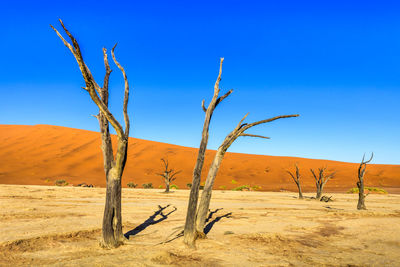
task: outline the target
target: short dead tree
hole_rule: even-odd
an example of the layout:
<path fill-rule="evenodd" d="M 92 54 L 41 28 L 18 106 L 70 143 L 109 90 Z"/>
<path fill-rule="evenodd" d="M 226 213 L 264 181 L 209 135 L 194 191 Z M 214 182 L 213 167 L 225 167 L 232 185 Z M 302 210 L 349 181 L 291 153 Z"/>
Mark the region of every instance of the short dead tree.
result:
<path fill-rule="evenodd" d="M 163 177 L 166 186 L 165 193 L 169 193 L 170 185 L 172 181 L 176 180 L 176 175 L 180 173 L 182 171 L 174 171 L 173 169 L 169 169 L 169 161 L 163 158 L 161 160 L 163 163 L 164 169 L 162 173 L 156 174 L 162 177 Z"/>
<path fill-rule="evenodd" d="M 365 198 L 366 196 L 364 193 L 364 177 L 367 163 L 371 162 L 373 158 L 373 154 L 372 152 L 370 159 L 366 161 L 364 161 L 365 157 L 365 154 L 363 157 L 358 169 L 358 180 L 357 185 L 359 192 L 359 197 L 357 207 L 358 210 L 366 210 L 365 202 Z"/>
<path fill-rule="evenodd" d="M 300 181 L 301 176 L 299 170 L 298 164 L 296 162 L 295 166 L 296 170 L 294 174 L 288 170 L 287 169 L 287 173 L 291 176 L 293 180 L 296 184 L 298 188 L 299 195 L 299 199 L 303 199 L 302 191 Z"/>
<path fill-rule="evenodd" d="M 103 50 L 103 56 L 105 68 L 105 74 L 102 88 L 98 84 L 84 61 L 80 47 L 77 41 L 60 20 L 61 25 L 71 42 L 70 44 L 52 25 L 50 25 L 64 44 L 70 50 L 77 62 L 85 82 L 84 89 L 99 109 L 99 114 L 95 116 L 99 121 L 102 143 L 101 147 L 103 154 L 103 162 L 106 179 L 106 197 L 102 228 L 102 237 L 101 246 L 109 248 L 117 247 L 122 244 L 125 238 L 122 232 L 121 201 L 121 180 L 127 159 L 127 154 L 130 124 L 127 110 L 129 95 L 129 86 L 127 76 L 124 69 L 115 58 L 114 51 L 116 45 L 112 48 L 111 53 L 114 62 L 122 73 L 125 83 L 123 105 L 123 113 L 125 128 L 118 122 L 108 108 L 109 89 L 109 78 L 112 71 L 109 65 L 107 51 L 104 47 Z M 109 127 L 109 123 L 115 129 L 117 136 L 117 150 L 114 157 L 112 142 Z"/>
<path fill-rule="evenodd" d="M 276 120 L 286 118 L 297 117 L 300 115 L 283 115 L 251 123 L 242 123 L 248 115 L 247 113 L 235 128 L 226 137 L 223 142 L 219 147 L 217 151 L 208 173 L 198 208 L 196 216 L 196 238 L 198 237 L 205 238 L 204 229 L 205 225 L 210 204 L 211 197 L 212 193 L 212 189 L 214 182 L 222 161 L 227 150 L 238 137 L 255 137 L 269 139 L 269 137 L 258 135 L 244 133 L 248 129 L 258 125 L 268 123 Z"/>
<path fill-rule="evenodd" d="M 326 167 L 322 168 L 319 168 L 318 171 L 318 176 L 313 169 L 310 169 L 311 172 L 315 180 L 316 184 L 317 193 L 316 194 L 316 199 L 318 200 L 320 199 L 322 195 L 323 189 L 325 185 L 330 179 L 334 177 L 335 173 L 335 172 L 332 173 L 327 175 L 325 172 L 326 171 Z"/>

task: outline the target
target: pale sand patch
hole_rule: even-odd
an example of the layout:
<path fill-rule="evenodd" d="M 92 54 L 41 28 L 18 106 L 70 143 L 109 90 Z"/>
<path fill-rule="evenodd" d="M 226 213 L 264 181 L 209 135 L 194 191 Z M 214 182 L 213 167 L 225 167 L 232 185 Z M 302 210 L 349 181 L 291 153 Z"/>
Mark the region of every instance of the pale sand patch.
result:
<path fill-rule="evenodd" d="M 325 203 L 309 199 L 299 200 L 293 192 L 247 192 L 217 191 L 213 193 L 211 211 L 218 209 L 208 223 L 208 239 L 198 241 L 196 250 L 186 249 L 180 238 L 161 244 L 174 238 L 181 230 L 184 223 L 188 190 L 176 190 L 170 194 L 162 194 L 163 190 L 123 189 L 122 209 L 123 213 L 124 233 L 132 233 L 126 244 L 118 249 L 106 250 L 99 248 L 105 189 L 68 187 L 0 185 L 0 265 L 109 266 L 265 266 L 400 266 L 400 195 L 369 195 L 366 200 L 367 211 L 356 211 L 357 195 L 332 193 L 333 202 Z M 159 212 L 161 207 L 163 217 Z"/>

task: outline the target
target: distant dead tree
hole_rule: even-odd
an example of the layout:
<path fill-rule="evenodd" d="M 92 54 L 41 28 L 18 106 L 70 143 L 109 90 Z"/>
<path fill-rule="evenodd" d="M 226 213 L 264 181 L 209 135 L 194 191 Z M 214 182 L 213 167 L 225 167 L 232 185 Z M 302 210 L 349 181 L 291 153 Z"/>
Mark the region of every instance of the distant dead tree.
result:
<path fill-rule="evenodd" d="M 370 159 L 366 161 L 364 161 L 365 157 L 365 153 L 364 155 L 358 169 L 358 179 L 357 186 L 359 190 L 359 195 L 357 207 L 358 210 L 366 210 L 365 202 L 365 198 L 366 196 L 364 193 L 364 177 L 367 163 L 371 162 L 373 158 L 373 154 L 372 152 Z"/>
<path fill-rule="evenodd" d="M 167 158 L 167 160 L 163 158 L 161 160 L 163 163 L 164 169 L 162 173 L 156 174 L 158 175 L 162 177 L 163 177 L 166 187 L 165 193 L 169 193 L 170 185 L 171 182 L 175 180 L 176 180 L 176 175 L 180 173 L 182 171 L 174 171 L 173 169 L 169 169 L 169 163 Z"/>
<path fill-rule="evenodd" d="M 197 206 L 198 200 L 201 176 L 204 160 L 205 153 L 207 146 L 209 134 L 209 127 L 211 119 L 213 112 L 218 105 L 220 103 L 227 97 L 231 94 L 233 90 L 228 91 L 227 93 L 219 97 L 220 89 L 219 84 L 221 79 L 222 69 L 224 58 L 220 58 L 220 64 L 219 73 L 216 81 L 214 87 L 214 93 L 211 101 L 207 108 L 205 108 L 204 101 L 203 99 L 202 103 L 202 107 L 205 113 L 205 119 L 202 132 L 202 136 L 200 144 L 197 158 L 195 166 L 193 172 L 191 189 L 188 203 L 188 207 L 186 217 L 184 229 L 184 243 L 190 247 L 194 247 L 196 236 L 196 226 L 195 228 Z"/>
<path fill-rule="evenodd" d="M 300 173 L 299 168 L 297 162 L 295 165 L 296 170 L 295 173 L 293 173 L 288 170 L 287 169 L 287 173 L 291 176 L 293 180 L 296 184 L 298 188 L 299 195 L 299 199 L 303 199 L 302 191 L 300 181 L 301 176 Z"/>
<path fill-rule="evenodd" d="M 279 119 L 286 118 L 297 117 L 300 115 L 283 115 L 247 124 L 243 122 L 248 115 L 247 113 L 239 123 L 226 137 L 221 145 L 219 146 L 209 170 L 201 197 L 199 205 L 197 212 L 196 221 L 196 237 L 205 237 L 204 230 L 205 225 L 210 204 L 211 197 L 212 193 L 212 189 L 214 182 L 222 161 L 227 150 L 237 138 L 241 136 L 254 137 L 269 139 L 269 137 L 259 135 L 249 134 L 245 133 L 245 131 L 255 126 L 262 124 L 271 122 Z"/>
<path fill-rule="evenodd" d="M 125 130 L 109 110 L 108 105 L 108 100 L 109 94 L 108 90 L 109 82 L 109 77 L 112 72 L 108 62 L 107 50 L 103 47 L 103 57 L 106 70 L 102 88 L 98 85 L 83 59 L 80 48 L 77 41 L 60 20 L 60 24 L 71 41 L 72 45 L 51 25 L 51 27 L 71 52 L 75 58 L 78 64 L 86 85 L 83 89 L 87 91 L 93 101 L 99 109 L 99 114 L 95 116 L 99 122 L 101 134 L 104 169 L 107 183 L 105 207 L 102 228 L 102 238 L 101 245 L 108 248 L 117 247 L 122 244 L 125 239 L 122 230 L 121 203 L 121 178 L 123 173 L 127 158 L 128 141 L 130 125 L 127 110 L 129 94 L 129 86 L 127 76 L 124 69 L 115 58 L 114 51 L 116 45 L 112 48 L 111 53 L 114 62 L 122 73 L 125 83 L 125 88 L 123 104 L 123 113 L 125 125 Z M 114 128 L 117 134 L 117 150 L 114 158 L 109 128 L 109 123 Z"/>
<path fill-rule="evenodd" d="M 316 190 L 317 188 L 316 199 L 318 200 L 320 199 L 322 195 L 323 189 L 325 185 L 330 179 L 334 177 L 335 173 L 336 172 L 326 175 L 325 170 L 326 172 L 326 167 L 323 168 L 319 168 L 318 171 L 318 176 L 313 169 L 310 169 L 311 172 L 316 182 Z"/>

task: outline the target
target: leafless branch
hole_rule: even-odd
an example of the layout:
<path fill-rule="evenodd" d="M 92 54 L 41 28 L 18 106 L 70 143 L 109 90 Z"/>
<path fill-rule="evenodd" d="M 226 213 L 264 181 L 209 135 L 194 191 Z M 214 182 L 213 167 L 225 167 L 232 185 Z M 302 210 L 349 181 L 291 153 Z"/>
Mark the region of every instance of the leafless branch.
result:
<path fill-rule="evenodd" d="M 73 36 L 67 29 L 61 20 L 60 21 L 61 25 L 66 33 L 70 38 L 73 44 L 73 47 L 69 44 L 55 28 L 51 25 L 52 30 L 53 29 L 63 42 L 69 49 L 74 56 L 78 64 L 86 84 L 86 88 L 95 104 L 99 107 L 100 110 L 115 129 L 118 135 L 122 138 L 124 138 L 124 133 L 122 127 L 119 123 L 114 117 L 105 104 L 99 97 L 97 93 L 99 87 L 98 86 L 86 65 L 81 54 L 79 46 L 76 40 Z"/>
<path fill-rule="evenodd" d="M 125 135 L 127 139 L 129 136 L 129 131 L 130 127 L 129 118 L 127 111 L 128 102 L 129 96 L 129 86 L 128 79 L 126 73 L 124 69 L 116 59 L 114 52 L 115 49 L 117 45 L 117 42 L 112 49 L 111 51 L 112 57 L 115 63 L 121 71 L 123 75 L 125 84 L 124 96 L 123 107 L 123 111 L 125 126 Z"/>
<path fill-rule="evenodd" d="M 241 135 L 240 133 L 240 136 L 253 137 L 262 138 L 266 139 L 270 139 L 270 137 L 263 136 L 259 135 L 249 134 L 242 133 Z"/>
<path fill-rule="evenodd" d="M 230 95 L 233 91 L 233 89 L 230 90 L 222 96 L 218 98 L 215 105 L 217 106 L 220 102 Z"/>

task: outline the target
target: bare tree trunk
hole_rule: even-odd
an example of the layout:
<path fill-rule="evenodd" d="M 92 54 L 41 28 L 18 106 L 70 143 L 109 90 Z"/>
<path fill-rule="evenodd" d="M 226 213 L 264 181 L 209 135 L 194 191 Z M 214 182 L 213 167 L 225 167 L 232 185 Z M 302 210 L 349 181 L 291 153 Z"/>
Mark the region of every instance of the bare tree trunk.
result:
<path fill-rule="evenodd" d="M 278 119 L 285 118 L 296 117 L 299 115 L 287 115 L 279 116 L 265 120 L 259 121 L 253 123 L 247 124 L 248 123 L 242 124 L 242 123 L 248 114 L 246 114 L 239 123 L 233 131 L 228 134 L 221 145 L 218 149 L 215 156 L 210 168 L 208 174 L 201 197 L 199 205 L 197 212 L 196 221 L 196 227 L 197 237 L 205 238 L 204 230 L 207 214 L 209 209 L 212 192 L 212 188 L 214 184 L 215 179 L 225 154 L 227 150 L 236 139 L 240 136 L 258 137 L 261 138 L 269 139 L 269 137 L 262 136 L 258 135 L 247 134 L 243 133 L 250 128 L 257 125 L 270 122 Z"/>
<path fill-rule="evenodd" d="M 288 170 L 287 169 L 287 173 L 291 176 L 298 188 L 299 195 L 299 199 L 303 199 L 302 191 L 300 181 L 300 176 L 301 178 L 299 168 L 297 164 L 297 163 L 295 164 L 296 170 L 295 174 L 293 174 Z"/>
<path fill-rule="evenodd" d="M 362 178 L 357 184 L 359 191 L 359 195 L 357 207 L 358 210 L 366 210 L 365 202 L 364 187 L 364 182 Z"/>
<path fill-rule="evenodd" d="M 357 186 L 359 190 L 359 195 L 357 207 L 358 210 L 366 210 L 365 202 L 365 198 L 366 196 L 364 193 L 364 177 L 367 163 L 369 163 L 373 158 L 373 154 L 372 152 L 371 157 L 368 161 L 364 161 L 365 158 L 365 154 L 363 157 L 358 170 L 358 177 L 359 181 L 357 182 Z"/>
<path fill-rule="evenodd" d="M 106 195 L 106 199 L 104 212 L 102 229 L 103 239 L 101 245 L 105 247 L 117 247 L 122 244 L 123 244 L 124 238 L 122 230 L 121 204 L 121 180 L 112 177 L 108 177 L 107 182 Z"/>
<path fill-rule="evenodd" d="M 205 238 L 204 229 L 209 207 L 212 194 L 212 188 L 217 174 L 226 150 L 225 151 L 220 147 L 217 151 L 211 166 L 202 192 L 200 202 L 197 213 L 196 220 L 196 230 L 198 234 L 197 236 L 201 238 Z"/>
<path fill-rule="evenodd" d="M 303 196 L 301 187 L 300 183 L 297 184 L 299 193 L 299 199 L 303 199 Z"/>
<path fill-rule="evenodd" d="M 322 194 L 322 187 L 318 185 L 317 184 L 317 188 L 316 199 L 319 200 L 321 198 Z"/>
<path fill-rule="evenodd" d="M 218 98 L 220 90 L 219 85 L 221 79 L 223 59 L 221 57 L 220 62 L 219 74 L 216 82 L 214 86 L 214 92 L 213 97 L 207 109 L 205 108 L 203 99 L 202 106 L 203 109 L 206 114 L 205 117 L 200 145 L 196 162 L 193 173 L 192 184 L 189 198 L 184 230 L 184 243 L 190 247 L 194 247 L 197 234 L 195 225 L 196 221 L 196 215 L 198 198 L 201 178 L 201 174 L 204 162 L 205 153 L 207 146 L 209 134 L 209 127 L 211 119 L 213 112 L 218 104 L 232 92 L 232 90 L 229 91 L 224 95 Z"/>
<path fill-rule="evenodd" d="M 114 53 L 115 46 L 112 48 L 111 53 L 114 62 L 122 72 L 125 83 L 125 87 L 123 105 L 123 111 L 125 126 L 125 131 L 109 110 L 108 107 L 108 87 L 111 70 L 109 66 L 106 49 L 103 47 L 103 53 L 106 72 L 103 87 L 99 86 L 94 79 L 89 69 L 83 59 L 80 48 L 76 40 L 66 28 L 60 19 L 61 25 L 73 44 L 72 45 L 64 39 L 62 35 L 52 26 L 52 28 L 75 57 L 80 69 L 86 84 L 84 88 L 89 94 L 92 100 L 98 107 L 100 111 L 96 116 L 99 122 L 102 142 L 103 162 L 107 185 L 105 206 L 102 229 L 103 239 L 101 243 L 102 247 L 117 247 L 123 243 L 124 237 L 122 231 L 121 202 L 121 179 L 126 164 L 130 125 L 127 110 L 129 95 L 129 86 L 127 77 L 125 71 L 116 59 Z M 109 122 L 117 133 L 117 151 L 114 159 L 110 133 L 109 128 Z"/>
<path fill-rule="evenodd" d="M 169 181 L 166 181 L 166 186 L 165 193 L 169 193 L 170 187 Z"/>

